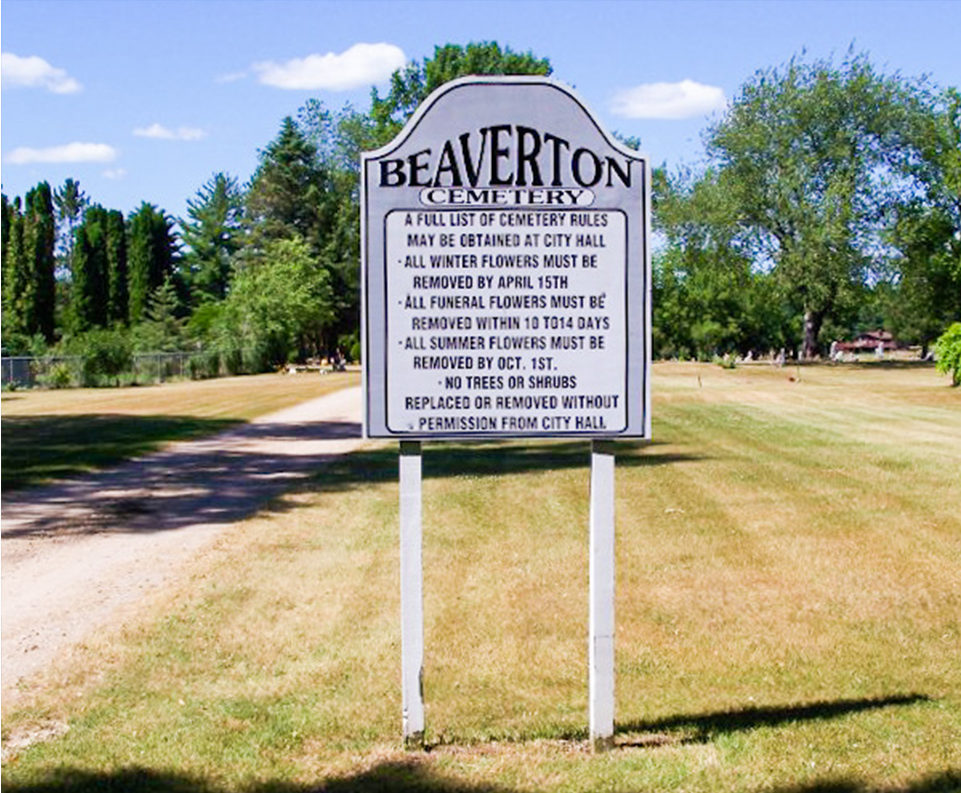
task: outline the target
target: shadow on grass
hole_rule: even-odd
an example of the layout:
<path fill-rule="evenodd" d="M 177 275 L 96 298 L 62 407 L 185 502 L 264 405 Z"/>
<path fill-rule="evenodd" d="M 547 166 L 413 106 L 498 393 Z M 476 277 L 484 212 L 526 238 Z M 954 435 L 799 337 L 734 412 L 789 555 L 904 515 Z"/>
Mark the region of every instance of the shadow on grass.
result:
<path fill-rule="evenodd" d="M 107 791 L 111 793 L 254 793 L 313 793 L 318 790 L 327 793 L 387 793 L 392 790 L 401 793 L 509 793 L 511 789 L 488 784 L 478 784 L 453 780 L 436 775 L 426 762 L 413 760 L 407 761 L 384 762 L 360 773 L 306 784 L 271 782 L 227 788 L 184 775 L 136 768 L 126 769 L 111 773 L 101 773 L 64 769 L 51 772 L 46 780 L 29 784 L 4 783 L 3 790 L 21 793 L 90 793 Z"/>
<path fill-rule="evenodd" d="M 155 532 L 182 528 L 188 525 L 236 522 L 269 505 L 272 510 L 283 511 L 294 506 L 275 497 L 307 480 L 336 457 L 338 442 L 359 438 L 360 426 L 353 422 L 245 423 L 217 436 L 201 438 L 184 447 L 170 447 L 101 471 L 46 486 L 4 493 L 3 539 L 72 534 L 93 534 L 111 532 Z"/>
<path fill-rule="evenodd" d="M 549 441 L 534 439 L 528 441 L 494 441 L 470 443 L 425 444 L 422 453 L 424 478 L 471 477 L 485 477 L 583 468 L 586 472 L 590 465 L 590 443 L 586 441 Z M 398 448 L 393 445 L 387 448 L 356 453 L 334 462 L 317 478 L 316 485 L 320 490 L 341 490 L 376 482 L 396 481 L 398 474 Z M 621 467 L 644 467 L 703 460 L 705 456 L 657 451 L 657 442 L 644 444 L 630 441 L 616 443 L 616 466 Z"/>
<path fill-rule="evenodd" d="M 830 779 L 795 785 L 770 789 L 764 793 L 958 793 L 961 789 L 961 767 L 923 776 L 917 780 L 904 785 L 879 787 L 850 778 Z"/>
<path fill-rule="evenodd" d="M 512 793 L 510 788 L 483 783 L 462 782 L 437 775 L 425 761 L 412 760 L 407 762 L 384 762 L 360 773 L 306 784 L 271 782 L 227 788 L 184 775 L 134 768 L 102 773 L 63 769 L 52 772 L 42 781 L 28 784 L 4 783 L 4 790 L 19 793 L 90 793 L 106 791 L 110 793 L 286 793 L 385 793 L 392 791 L 399 793 Z M 829 779 L 793 786 L 762 789 L 763 793 L 946 793 L 961 790 L 961 769 L 952 769 L 927 775 L 904 785 L 879 787 L 854 779 Z"/>
<path fill-rule="evenodd" d="M 285 491 L 337 491 L 397 480 L 398 445 L 346 455 L 344 441 L 360 439 L 360 425 L 345 421 L 242 424 L 222 434 L 133 459 L 114 467 L 46 486 L 4 493 L 3 539 L 123 532 L 159 532 L 198 524 L 233 523 L 260 511 L 285 512 L 299 507 L 297 500 L 283 497 Z M 62 473 L 149 449 L 169 440 L 206 435 L 231 423 L 182 417 L 90 416 L 70 417 L 34 417 L 4 421 L 3 476 L 38 477 Z M 477 477 L 589 467 L 590 444 L 584 440 L 551 442 L 533 439 L 529 441 L 428 445 L 423 455 L 426 477 Z M 626 441 L 616 445 L 619 467 L 658 465 L 700 459 Z"/>
<path fill-rule="evenodd" d="M 827 720 L 864 711 L 915 704 L 930 701 L 929 696 L 918 694 L 910 694 L 878 698 L 825 701 L 800 705 L 755 707 L 704 714 L 678 715 L 656 720 L 630 722 L 617 725 L 616 732 L 620 734 L 640 734 L 642 744 L 646 741 L 645 734 L 678 733 L 676 743 L 706 743 L 718 735 L 765 727 L 778 726 L 797 722 Z M 628 740 L 618 740 L 618 745 L 630 746 L 634 745 Z"/>
<path fill-rule="evenodd" d="M 190 439 L 219 432 L 239 422 L 232 420 L 163 415 L 147 416 L 134 416 L 119 414 L 81 414 L 77 415 L 44 415 L 4 417 L 2 421 L 2 488 L 5 492 L 87 472 L 154 451 L 169 441 Z"/>

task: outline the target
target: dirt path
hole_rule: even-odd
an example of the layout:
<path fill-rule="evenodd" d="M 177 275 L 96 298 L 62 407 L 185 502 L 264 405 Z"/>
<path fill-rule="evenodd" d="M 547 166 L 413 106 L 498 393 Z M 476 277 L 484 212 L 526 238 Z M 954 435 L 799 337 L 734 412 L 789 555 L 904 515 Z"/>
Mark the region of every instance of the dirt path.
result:
<path fill-rule="evenodd" d="M 16 697 L 16 686 L 25 677 L 49 664 L 59 652 L 116 619 L 119 613 L 171 580 L 187 559 L 233 523 L 253 513 L 264 502 L 309 475 L 330 458 L 360 446 L 360 388 L 349 388 L 261 418 L 251 423 L 203 440 L 175 443 L 162 451 L 83 478 L 14 493 L 2 501 L 2 682 L 4 702 Z"/>

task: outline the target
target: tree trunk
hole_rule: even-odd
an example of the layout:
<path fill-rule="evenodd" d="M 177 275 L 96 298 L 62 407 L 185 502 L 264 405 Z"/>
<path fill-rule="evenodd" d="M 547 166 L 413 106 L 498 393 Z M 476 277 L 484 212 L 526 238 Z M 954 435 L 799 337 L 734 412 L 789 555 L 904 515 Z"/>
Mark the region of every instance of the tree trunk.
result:
<path fill-rule="evenodd" d="M 812 360 L 818 353 L 818 349 L 817 340 L 823 320 L 823 314 L 820 312 L 815 312 L 811 310 L 806 310 L 804 314 L 803 323 L 803 333 L 802 356 L 803 360 Z"/>

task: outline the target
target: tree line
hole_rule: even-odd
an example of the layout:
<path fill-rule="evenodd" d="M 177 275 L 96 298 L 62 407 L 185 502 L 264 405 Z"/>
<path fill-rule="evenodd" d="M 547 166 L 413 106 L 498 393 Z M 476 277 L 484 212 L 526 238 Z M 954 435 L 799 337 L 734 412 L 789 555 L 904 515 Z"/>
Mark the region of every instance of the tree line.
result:
<path fill-rule="evenodd" d="M 961 96 L 956 89 L 939 90 L 925 81 L 879 74 L 864 55 L 850 55 L 839 65 L 795 59 L 781 67 L 763 70 L 746 82 L 726 113 L 704 131 L 709 165 L 697 173 L 656 171 L 654 222 L 667 243 L 655 256 L 655 345 L 660 356 L 700 357 L 787 348 L 806 359 L 825 354 L 832 341 L 848 339 L 857 331 L 884 327 L 904 342 L 926 347 L 961 316 Z"/>
<path fill-rule="evenodd" d="M 800 357 L 823 355 L 831 341 L 883 326 L 905 341 L 927 346 L 961 316 L 961 94 L 875 69 L 865 55 L 850 54 L 839 64 L 794 58 L 785 65 L 759 71 L 745 83 L 726 111 L 703 131 L 708 160 L 700 169 L 654 169 L 654 354 L 659 357 L 706 358 L 787 348 Z M 359 356 L 359 154 L 389 142 L 429 93 L 447 81 L 468 74 L 552 74 L 550 60 L 487 43 L 437 47 L 432 57 L 394 72 L 385 95 L 372 88 L 369 112 L 347 107 L 335 113 L 314 99 L 281 122 L 277 136 L 260 151 L 258 167 L 246 183 L 224 172 L 214 173 L 187 203 L 186 217 L 175 219 L 147 201 L 128 216 L 91 202 L 73 178 L 54 190 L 42 182 L 20 199 L 3 197 L 3 344 L 5 354 L 112 354 L 118 368 L 133 351 L 191 350 L 196 356 L 195 374 L 255 372 L 314 356 Z"/>

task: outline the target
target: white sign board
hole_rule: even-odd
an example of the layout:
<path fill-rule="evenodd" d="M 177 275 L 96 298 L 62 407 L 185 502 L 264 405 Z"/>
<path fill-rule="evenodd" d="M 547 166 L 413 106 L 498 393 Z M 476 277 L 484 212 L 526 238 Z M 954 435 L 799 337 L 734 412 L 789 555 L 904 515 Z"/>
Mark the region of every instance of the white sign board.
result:
<path fill-rule="evenodd" d="M 650 280 L 649 233 L 650 173 L 645 157 L 609 139 L 569 88 L 545 78 L 471 77 L 448 83 L 431 95 L 392 144 L 364 156 L 362 174 L 365 436 L 418 440 L 467 437 L 649 437 Z"/>

